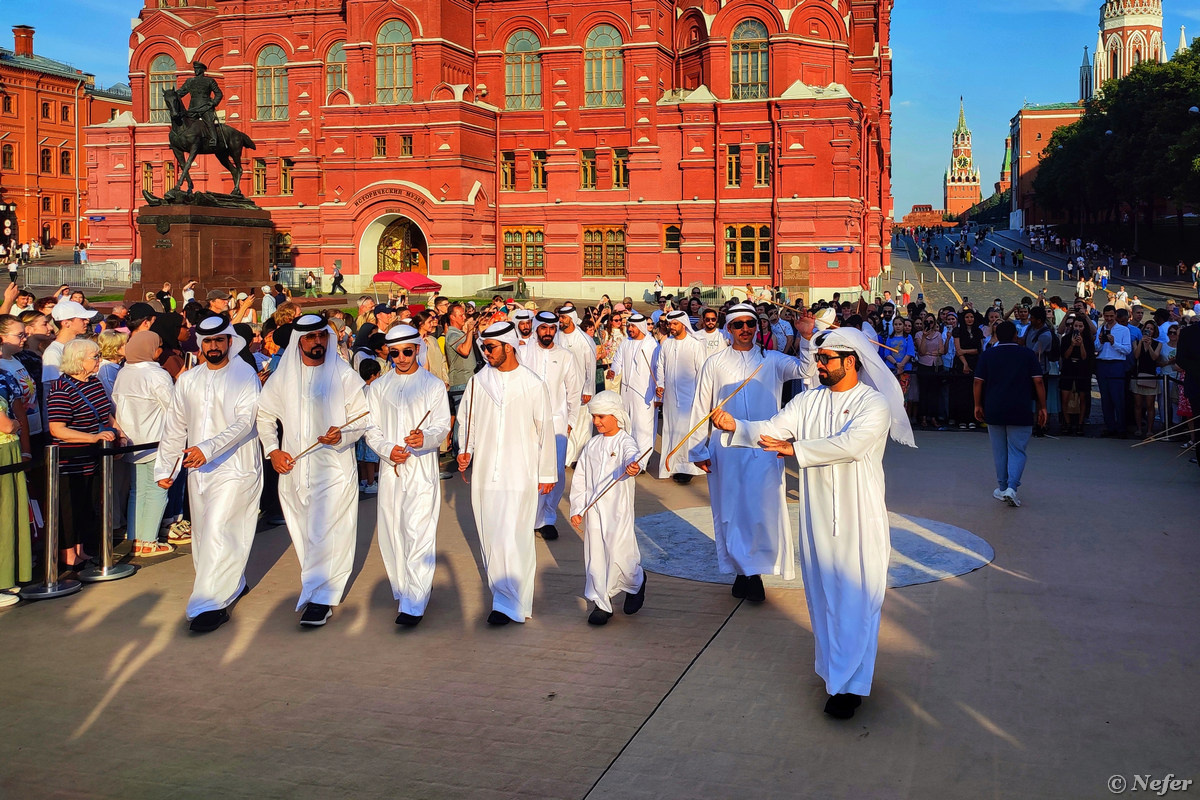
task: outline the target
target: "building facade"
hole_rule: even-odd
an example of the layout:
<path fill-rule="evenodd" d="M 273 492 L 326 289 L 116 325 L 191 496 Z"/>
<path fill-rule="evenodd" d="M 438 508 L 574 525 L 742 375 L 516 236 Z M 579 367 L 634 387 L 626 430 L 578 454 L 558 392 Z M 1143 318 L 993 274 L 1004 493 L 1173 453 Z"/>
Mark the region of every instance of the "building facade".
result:
<path fill-rule="evenodd" d="M 272 213 L 276 226 L 275 262 L 328 273 L 338 263 L 352 288 L 364 285 L 377 270 L 396 269 L 427 273 L 452 293 L 465 293 L 522 276 L 539 295 L 636 294 L 660 275 L 667 286 L 771 284 L 810 287 L 816 295 L 862 288 L 883 268 L 890 222 L 891 60 L 888 38 L 892 0 L 712 2 L 708 0 L 569 3 L 426 0 L 399 4 L 385 0 L 147 0 L 131 35 L 132 114 L 88 129 L 88 164 L 94 167 L 88 214 L 106 218 L 91 250 L 101 258 L 137 259 L 136 214 L 142 189 L 160 195 L 176 180 L 161 89 L 180 83 L 200 59 L 223 86 L 222 119 L 255 139 L 242 189 Z M 198 189 L 230 191 L 230 180 L 215 161 L 194 170 Z"/>
<path fill-rule="evenodd" d="M 1166 53 L 1163 38 L 1162 0 L 1106 0 L 1101 7 L 1100 22 L 1093 62 L 1093 91 L 1100 91 L 1105 81 L 1126 77 L 1133 67 L 1144 61 L 1166 62 Z"/>
<path fill-rule="evenodd" d="M 973 162 L 972 149 L 972 135 L 965 122 L 965 110 L 960 97 L 960 112 L 957 125 L 952 136 L 952 152 L 949 166 L 944 175 L 944 208 L 949 215 L 955 216 L 969 209 L 982 199 L 980 172 Z"/>
<path fill-rule="evenodd" d="M 14 206 L 17 226 L 12 237 L 27 242 L 36 238 L 46 247 L 64 246 L 69 249 L 76 243 L 88 241 L 88 223 L 81 210 L 87 206 L 87 177 L 82 156 L 81 133 L 87 125 L 112 119 L 131 108 L 131 96 L 128 87 L 120 85 L 104 90 L 95 86 L 94 77 L 69 65 L 34 54 L 34 28 L 22 25 L 13 28 L 14 49 L 0 48 L 0 202 Z"/>

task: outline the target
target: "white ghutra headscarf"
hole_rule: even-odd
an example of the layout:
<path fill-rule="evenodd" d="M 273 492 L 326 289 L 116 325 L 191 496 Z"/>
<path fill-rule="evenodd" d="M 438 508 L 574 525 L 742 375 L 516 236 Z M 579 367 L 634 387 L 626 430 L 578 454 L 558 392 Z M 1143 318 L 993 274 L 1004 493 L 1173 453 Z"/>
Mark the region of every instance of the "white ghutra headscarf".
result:
<path fill-rule="evenodd" d="M 901 444 L 916 448 L 910 421 L 905 410 L 903 393 L 894 373 L 885 364 L 878 354 L 878 346 L 858 329 L 841 327 L 820 332 L 812 338 L 813 350 L 825 349 L 855 355 L 858 363 L 858 375 L 860 380 L 883 395 L 888 404 L 891 421 L 890 432 L 891 438 Z"/>

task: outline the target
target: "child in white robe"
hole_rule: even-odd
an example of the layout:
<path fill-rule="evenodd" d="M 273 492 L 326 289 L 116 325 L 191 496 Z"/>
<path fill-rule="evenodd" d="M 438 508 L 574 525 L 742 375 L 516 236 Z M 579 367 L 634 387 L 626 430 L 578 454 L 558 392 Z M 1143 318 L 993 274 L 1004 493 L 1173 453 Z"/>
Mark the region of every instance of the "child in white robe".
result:
<path fill-rule="evenodd" d="M 638 613 L 645 599 L 645 579 L 634 529 L 634 477 L 640 472 L 638 444 L 628 431 L 629 425 L 619 393 L 604 391 L 595 395 L 587 405 L 598 433 L 584 445 L 574 472 L 570 496 L 571 523 L 578 530 L 583 528 L 586 578 L 584 596 L 596 605 L 587 620 L 592 625 L 604 625 L 612 615 L 611 598 L 619 592 L 626 592 L 623 610 L 626 614 Z"/>

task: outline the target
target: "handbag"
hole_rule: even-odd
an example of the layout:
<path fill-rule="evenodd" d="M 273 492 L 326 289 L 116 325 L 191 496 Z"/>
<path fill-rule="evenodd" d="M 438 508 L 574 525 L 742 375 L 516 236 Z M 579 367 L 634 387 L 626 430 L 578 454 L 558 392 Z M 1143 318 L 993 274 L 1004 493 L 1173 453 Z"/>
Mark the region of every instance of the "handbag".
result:
<path fill-rule="evenodd" d="M 1077 392 L 1070 392 L 1068 395 L 1064 411 L 1068 414 L 1074 414 L 1082 412 L 1082 400 L 1081 393 Z"/>

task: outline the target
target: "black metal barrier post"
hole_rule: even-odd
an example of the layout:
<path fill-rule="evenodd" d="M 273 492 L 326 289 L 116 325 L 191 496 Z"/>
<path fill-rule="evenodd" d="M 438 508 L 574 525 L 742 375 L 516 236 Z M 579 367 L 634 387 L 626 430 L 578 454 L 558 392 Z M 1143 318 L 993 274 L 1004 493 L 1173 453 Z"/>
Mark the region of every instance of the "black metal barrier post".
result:
<path fill-rule="evenodd" d="M 127 563 L 113 564 L 113 551 L 112 532 L 114 515 L 113 480 L 115 454 L 111 442 L 102 442 L 101 449 L 102 510 L 101 562 L 99 566 L 86 569 L 79 573 L 79 580 L 88 583 L 117 580 L 131 576 L 136 572 L 136 567 Z"/>
<path fill-rule="evenodd" d="M 59 445 L 50 444 L 46 448 L 47 492 L 44 512 L 45 570 L 45 579 L 43 584 L 32 584 L 21 589 L 19 594 L 22 599 L 32 600 L 49 599 L 76 593 L 83 587 L 80 581 L 69 579 L 60 580 L 58 570 L 58 509 Z"/>

